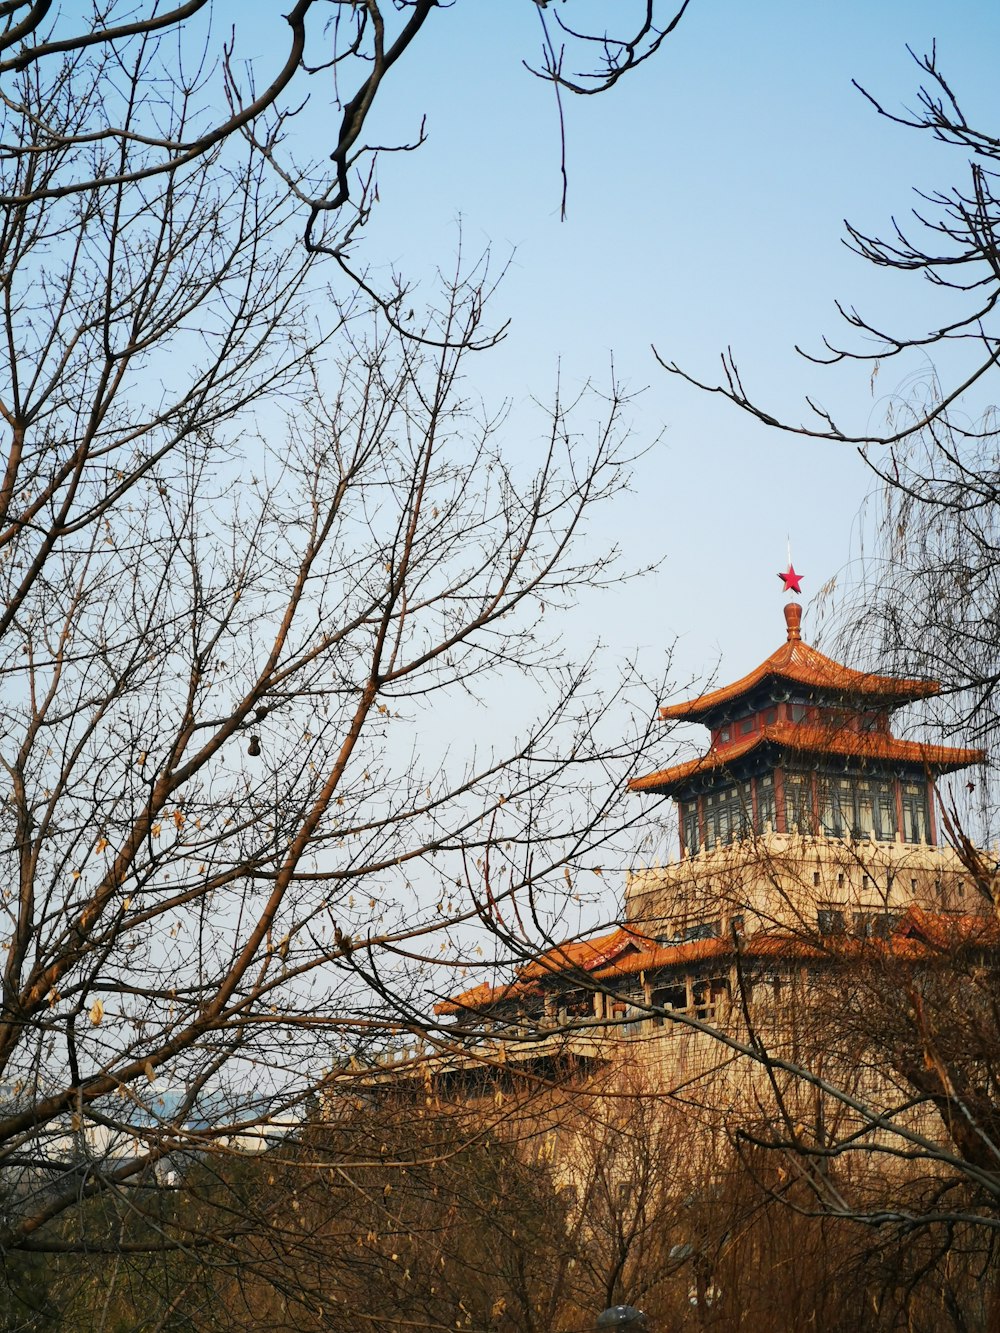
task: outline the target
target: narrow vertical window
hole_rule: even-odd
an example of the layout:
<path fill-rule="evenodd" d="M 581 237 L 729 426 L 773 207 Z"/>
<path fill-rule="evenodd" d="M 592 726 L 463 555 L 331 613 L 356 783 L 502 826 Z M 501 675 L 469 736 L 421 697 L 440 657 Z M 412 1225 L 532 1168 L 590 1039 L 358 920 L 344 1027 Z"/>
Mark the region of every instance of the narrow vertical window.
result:
<path fill-rule="evenodd" d="M 750 780 L 740 783 L 736 791 L 739 804 L 738 815 L 738 836 L 741 838 L 749 836 L 753 831 L 753 794 Z"/>
<path fill-rule="evenodd" d="M 894 841 L 896 833 L 896 810 L 892 783 L 886 779 L 872 781 L 876 837 L 884 841 Z"/>
<path fill-rule="evenodd" d="M 774 782 L 774 774 L 767 774 L 757 778 L 757 831 L 763 833 L 767 831 L 769 824 L 772 829 L 776 826 L 776 806 Z"/>
<path fill-rule="evenodd" d="M 683 838 L 686 854 L 690 856 L 697 854 L 700 849 L 698 806 L 697 798 L 681 802 L 681 813 Z"/>
<path fill-rule="evenodd" d="M 903 836 L 905 841 L 911 843 L 927 842 L 929 838 L 929 818 L 926 783 L 902 783 L 901 788 L 901 799 L 903 819 Z"/>
<path fill-rule="evenodd" d="M 850 785 L 837 778 L 826 778 L 820 782 L 820 825 L 823 833 L 832 837 L 842 837 L 850 832 L 853 815 L 853 804 L 851 796 Z"/>
<path fill-rule="evenodd" d="M 718 836 L 716 803 L 717 805 L 717 798 L 715 793 L 709 793 L 703 798 L 704 816 L 704 845 L 706 850 L 710 850 L 716 846 Z"/>
<path fill-rule="evenodd" d="M 790 831 L 806 834 L 813 832 L 811 785 L 809 775 L 800 773 L 784 773 L 786 828 Z"/>
<path fill-rule="evenodd" d="M 855 823 L 857 834 L 861 839 L 876 836 L 876 805 L 873 787 L 874 784 L 868 781 L 859 781 L 856 788 L 855 803 Z"/>

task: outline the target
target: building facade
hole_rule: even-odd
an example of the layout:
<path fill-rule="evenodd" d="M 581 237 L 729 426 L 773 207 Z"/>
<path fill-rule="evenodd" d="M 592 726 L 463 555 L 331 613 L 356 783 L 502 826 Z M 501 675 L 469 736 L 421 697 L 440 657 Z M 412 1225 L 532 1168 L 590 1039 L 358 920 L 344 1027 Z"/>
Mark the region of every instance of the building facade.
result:
<path fill-rule="evenodd" d="M 982 867 L 942 841 L 939 778 L 983 761 L 982 751 L 902 739 L 891 729 L 895 710 L 936 693 L 937 683 L 860 673 L 833 660 L 802 641 L 800 605 L 785 606 L 785 641 L 747 676 L 695 699 L 661 708 L 662 718 L 704 724 L 711 734 L 708 749 L 692 760 L 631 780 L 636 797 L 668 795 L 677 803 L 680 857 L 669 864 L 634 868 L 626 879 L 623 920 L 613 930 L 550 947 L 501 984 L 482 984 L 439 1003 L 435 1010 L 456 1050 L 514 1065 L 554 1065 L 555 1051 L 585 1067 L 614 1065 L 632 1054 L 667 1091 L 700 1076 L 715 1079 L 720 1101 L 732 1097 L 733 1061 L 719 1034 L 765 1043 L 771 1051 L 800 1053 L 810 1025 L 810 995 L 823 990 L 825 979 L 877 958 L 930 965 L 947 950 L 993 947 L 994 917 Z"/>

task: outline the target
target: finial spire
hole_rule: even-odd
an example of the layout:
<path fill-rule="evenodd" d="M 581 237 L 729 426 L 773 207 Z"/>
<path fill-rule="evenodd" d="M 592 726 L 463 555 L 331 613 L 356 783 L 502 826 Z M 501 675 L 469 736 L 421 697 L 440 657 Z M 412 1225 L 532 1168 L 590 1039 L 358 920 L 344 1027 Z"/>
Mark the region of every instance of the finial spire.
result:
<path fill-rule="evenodd" d="M 801 628 L 802 608 L 800 603 L 790 602 L 784 606 L 784 613 L 787 629 L 787 641 L 796 642 L 801 640 Z"/>

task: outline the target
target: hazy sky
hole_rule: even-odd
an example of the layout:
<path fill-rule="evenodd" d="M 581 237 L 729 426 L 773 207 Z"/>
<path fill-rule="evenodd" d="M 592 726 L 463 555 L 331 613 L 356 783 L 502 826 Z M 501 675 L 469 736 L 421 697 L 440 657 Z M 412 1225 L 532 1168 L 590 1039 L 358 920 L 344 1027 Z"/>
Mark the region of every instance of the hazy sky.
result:
<path fill-rule="evenodd" d="M 916 106 L 921 75 L 906 46 L 922 55 L 936 39 L 939 61 L 973 123 L 1000 129 L 996 62 L 1000 41 L 1000 5 L 982 0 L 812 0 L 697 0 L 657 57 L 599 98 L 565 97 L 569 184 L 568 218 L 561 222 L 558 119 L 551 87 L 530 76 L 522 62 L 539 60 L 543 32 L 533 0 L 461 0 L 438 13 L 387 81 L 365 139 L 388 144 L 415 137 L 425 115 L 428 140 L 416 153 L 381 157 L 378 203 L 355 256 L 378 281 L 397 271 L 432 286 L 435 269 L 452 270 L 460 218 L 466 255 L 490 245 L 499 264 L 514 256 L 493 313 L 511 326 L 502 347 L 473 361 L 469 386 L 490 404 L 511 401 L 506 449 L 528 460 L 541 446 L 544 423 L 530 405 L 549 396 L 560 364 L 565 387 L 607 380 L 612 355 L 619 379 L 641 393 L 631 411 L 636 447 L 654 444 L 636 469 L 634 492 L 610 506 L 588 536 L 595 553 L 618 542 L 628 565 L 662 562 L 656 575 L 586 601 L 555 629 L 572 654 L 583 655 L 600 637 L 608 676 L 636 656 L 647 676 L 661 675 L 669 646 L 677 639 L 671 674 L 681 695 L 695 678 L 735 679 L 784 640 L 780 581 L 789 537 L 807 605 L 804 637 L 815 642 L 819 617 L 807 604 L 829 580 L 850 589 L 862 531 L 874 521 L 858 517 L 876 481 L 852 448 L 782 436 L 663 372 L 650 347 L 705 379 L 716 377 L 721 350 L 731 345 L 749 388 L 777 415 L 802 420 L 807 392 L 855 430 L 879 429 L 893 400 L 907 396 L 909 377 L 928 374 L 927 362 L 888 363 L 872 383 L 870 366 L 836 373 L 805 364 L 794 352 L 796 342 L 818 352 L 824 334 L 840 336 L 835 300 L 856 306 L 880 327 L 920 334 L 947 318 L 948 297 L 919 279 L 875 271 L 844 247 L 844 220 L 881 235 L 920 202 L 915 194 L 966 185 L 969 169 L 964 154 L 878 116 L 852 78 L 894 111 Z M 448 709 L 460 737 L 503 738 L 536 704 L 508 681 L 490 713 Z M 553 0 L 548 9 L 579 28 L 601 29 L 602 17 L 643 8 L 627 0 Z M 266 38 L 274 19 L 254 10 L 240 17 L 238 53 L 274 65 Z M 294 131 L 321 156 L 329 148 L 331 112 L 318 95 Z M 665 736 L 660 763 L 672 762 L 674 742 Z"/>
<path fill-rule="evenodd" d="M 912 188 L 941 189 L 968 177 L 961 154 L 880 118 L 850 84 L 855 77 L 894 109 L 915 105 L 920 76 L 905 46 L 922 53 L 936 37 L 941 63 L 974 117 L 995 128 L 1000 6 L 988 3 L 847 0 L 807 4 L 778 0 L 697 0 L 659 56 L 604 97 L 567 99 L 569 219 L 560 222 L 557 120 L 551 89 L 530 77 L 520 61 L 537 57 L 543 33 L 530 0 L 472 0 L 443 13 L 382 104 L 378 133 L 412 134 L 426 112 L 429 142 L 414 155 L 382 159 L 379 208 L 363 250 L 370 262 L 420 274 L 451 260 L 460 215 L 467 252 L 487 244 L 515 261 L 495 308 L 513 322 L 503 349 L 476 363 L 476 383 L 487 398 L 547 396 L 559 358 L 569 382 L 606 377 L 610 354 L 622 379 L 646 390 L 633 413 L 638 441 L 664 437 L 636 474 L 636 494 L 609 511 L 596 541 L 619 539 L 636 563 L 665 560 L 657 577 L 598 604 L 603 634 L 613 651 L 657 650 L 679 634 L 679 679 L 723 657 L 725 674 L 739 674 L 776 646 L 783 633 L 777 570 L 784 565 L 787 535 L 810 597 L 828 578 L 846 578 L 856 516 L 873 479 L 850 448 L 781 438 L 664 374 L 653 361 L 650 344 L 707 378 L 728 343 L 762 401 L 798 418 L 805 388 L 862 429 L 883 419 L 888 397 L 918 365 L 886 367 L 871 393 L 868 371 L 842 377 L 802 365 L 792 349 L 797 341 L 818 349 L 822 332 L 837 332 L 834 299 L 855 303 L 883 323 L 923 328 L 942 316 L 928 284 L 875 273 L 842 246 L 843 217 L 875 231 L 913 207 Z M 628 6 L 567 1 L 558 10 L 572 24 Z M 533 447 L 528 424 L 514 447 Z"/>

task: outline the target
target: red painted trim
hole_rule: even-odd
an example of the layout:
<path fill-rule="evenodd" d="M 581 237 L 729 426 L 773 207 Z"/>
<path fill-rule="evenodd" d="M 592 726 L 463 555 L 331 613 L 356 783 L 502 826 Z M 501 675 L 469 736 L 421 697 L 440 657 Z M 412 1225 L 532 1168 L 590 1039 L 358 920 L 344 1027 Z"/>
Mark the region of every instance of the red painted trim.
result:
<path fill-rule="evenodd" d="M 936 846 L 938 844 L 936 810 L 936 802 L 937 798 L 936 787 L 933 781 L 928 781 L 928 788 L 929 833 L 929 843 Z"/>

